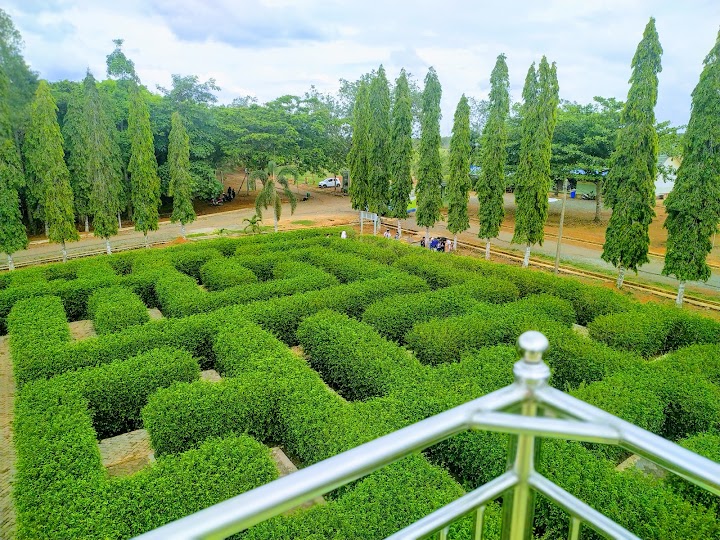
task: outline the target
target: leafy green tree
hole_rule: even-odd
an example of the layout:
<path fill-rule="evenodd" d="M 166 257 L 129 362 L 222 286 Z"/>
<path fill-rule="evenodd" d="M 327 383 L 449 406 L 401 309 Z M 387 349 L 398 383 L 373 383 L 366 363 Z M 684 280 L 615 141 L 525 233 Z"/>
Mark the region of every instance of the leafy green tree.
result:
<path fill-rule="evenodd" d="M 22 221 L 18 191 L 23 186 L 25 182 L 20 155 L 14 140 L 8 107 L 8 80 L 0 63 L 0 251 L 5 252 L 8 258 L 8 266 L 10 270 L 14 270 L 14 265 L 12 255 L 17 251 L 27 248 L 28 242 L 26 231 Z"/>
<path fill-rule="evenodd" d="M 447 188 L 448 210 L 448 228 L 454 235 L 453 249 L 457 249 L 457 234 L 469 228 L 468 205 L 468 193 L 471 187 L 470 176 L 470 156 L 471 152 L 470 139 L 470 110 L 467 98 L 463 95 L 460 100 L 455 112 L 452 136 L 450 144 L 449 167 L 449 176 Z"/>
<path fill-rule="evenodd" d="M 154 231 L 158 229 L 160 197 L 160 181 L 158 175 L 148 108 L 141 88 L 136 84 L 132 92 L 129 113 L 128 128 L 131 145 L 131 154 L 128 170 L 131 180 L 131 189 L 135 230 L 144 232 L 145 245 L 148 245 L 148 231 Z"/>
<path fill-rule="evenodd" d="M 712 247 L 711 237 L 717 230 L 720 219 L 720 99 L 720 33 L 715 44 L 705 59 L 700 79 L 692 94 L 692 111 L 684 141 L 685 145 L 684 158 L 677 173 L 674 187 L 665 201 L 667 215 L 664 226 L 668 231 L 667 250 L 662 274 L 675 276 L 680 282 L 676 303 L 682 306 L 685 280 L 707 281 L 712 273 L 706 261 Z"/>
<path fill-rule="evenodd" d="M 105 239 L 107 254 L 111 253 L 110 237 L 117 234 L 119 226 L 117 216 L 121 209 L 123 188 L 122 181 L 121 158 L 115 135 L 115 127 L 99 92 L 93 75 L 88 71 L 83 83 L 85 102 L 84 112 L 86 128 L 87 177 L 90 188 L 89 204 L 93 220 L 93 229 L 94 235 Z"/>
<path fill-rule="evenodd" d="M 402 237 L 401 220 L 407 218 L 407 211 L 410 201 L 410 194 L 412 190 L 412 180 L 411 171 L 413 155 L 412 137 L 413 121 L 412 104 L 406 71 L 403 68 L 395 84 L 392 114 L 392 125 L 390 143 L 390 174 L 391 178 L 390 197 L 390 216 L 398 218 L 398 236 Z"/>
<path fill-rule="evenodd" d="M 490 240 L 498 236 L 504 215 L 505 167 L 507 156 L 507 140 L 508 136 L 507 119 L 509 112 L 509 76 L 505 54 L 499 54 L 490 77 L 491 88 L 489 98 L 487 118 L 482 132 L 480 158 L 480 174 L 475 187 L 479 205 L 479 238 L 486 238 L 486 258 L 490 259 Z"/>
<path fill-rule="evenodd" d="M 370 83 L 369 94 L 370 121 L 368 127 L 368 152 L 369 174 L 368 178 L 369 188 L 369 211 L 382 215 L 386 213 L 389 200 L 390 174 L 389 167 L 390 119 L 390 95 L 385 71 L 382 64 Z"/>
<path fill-rule="evenodd" d="M 274 216 L 274 230 L 278 233 L 278 222 L 281 216 L 282 206 L 282 200 L 277 191 L 276 182 L 282 187 L 284 195 L 288 198 L 291 206 L 291 214 L 294 213 L 297 204 L 297 200 L 289 185 L 288 176 L 292 177 L 295 181 L 299 176 L 298 170 L 293 167 L 287 166 L 278 168 L 274 162 L 270 162 L 266 170 L 255 170 L 249 176 L 249 180 L 254 184 L 258 179 L 263 183 L 263 187 L 260 191 L 257 196 L 255 205 L 258 218 L 262 220 L 262 210 L 273 206 Z M 256 189 L 253 184 L 251 189 Z"/>
<path fill-rule="evenodd" d="M 85 99 L 82 86 L 77 85 L 74 89 L 68 102 L 62 130 L 65 147 L 65 157 L 70 174 L 70 180 L 74 198 L 75 212 L 85 224 L 85 232 L 89 232 L 90 200 L 91 184 L 87 173 L 88 159 L 88 137 L 84 103 Z"/>
<path fill-rule="evenodd" d="M 173 211 L 171 217 L 171 222 L 181 222 L 181 234 L 185 239 L 185 225 L 194 221 L 196 217 L 192 202 L 192 179 L 190 173 L 189 146 L 189 138 L 184 126 L 180 113 L 176 111 L 172 116 L 172 126 L 169 138 L 168 158 L 170 173 L 169 195 L 173 197 Z"/>
<path fill-rule="evenodd" d="M 139 84 L 139 79 L 135 70 L 134 62 L 127 57 L 122 50 L 124 40 L 119 38 L 113 40 L 116 49 L 106 57 L 107 75 L 111 78 L 126 81 L 133 81 Z"/>
<path fill-rule="evenodd" d="M 422 96 L 421 133 L 418 170 L 416 223 L 426 229 L 426 246 L 430 249 L 429 228 L 441 219 L 440 210 L 442 205 L 441 194 L 442 172 L 442 164 L 440 156 L 440 126 L 441 112 L 440 105 L 442 90 L 435 69 L 431 67 L 425 78 L 425 86 Z"/>
<path fill-rule="evenodd" d="M 74 225 L 73 196 L 70 184 L 70 176 L 64 160 L 63 141 L 57 119 L 57 108 L 47 82 L 43 80 L 39 85 L 31 109 L 30 123 L 25 141 L 25 153 L 27 161 L 27 170 L 32 176 L 44 213 L 44 217 L 47 227 L 49 241 L 62 244 L 63 262 L 67 260 L 66 242 L 80 240 Z"/>
<path fill-rule="evenodd" d="M 622 288 L 625 269 L 637 271 L 637 267 L 648 261 L 649 239 L 648 228 L 654 216 L 655 192 L 654 184 L 657 174 L 658 139 L 656 134 L 654 109 L 657 100 L 658 74 L 661 70 L 662 49 L 655 26 L 655 19 L 650 18 L 632 61 L 633 72 L 630 81 L 631 85 L 622 115 L 623 126 L 619 132 L 616 147 L 612 157 L 610 170 L 605 183 L 605 204 L 612 208 L 612 215 L 607 229 L 602 258 L 620 269 L 616 287 Z"/>
<path fill-rule="evenodd" d="M 551 66 L 543 55 L 537 73 L 532 65 L 527 74 L 523 97 L 522 137 L 515 195 L 517 207 L 514 236 L 512 242 L 527 244 L 523 266 L 528 266 L 531 245 L 544 242 L 544 227 L 548 213 L 548 194 L 551 182 L 550 177 L 551 144 L 557 117 L 557 106 L 559 101 L 557 76 L 555 62 Z"/>
<path fill-rule="evenodd" d="M 352 134 L 352 142 L 348 160 L 350 171 L 350 183 L 349 192 L 351 199 L 352 208 L 363 211 L 368 208 L 370 202 L 369 167 L 369 144 L 368 133 L 370 120 L 369 99 L 369 85 L 363 82 L 359 87 L 353 111 Z"/>

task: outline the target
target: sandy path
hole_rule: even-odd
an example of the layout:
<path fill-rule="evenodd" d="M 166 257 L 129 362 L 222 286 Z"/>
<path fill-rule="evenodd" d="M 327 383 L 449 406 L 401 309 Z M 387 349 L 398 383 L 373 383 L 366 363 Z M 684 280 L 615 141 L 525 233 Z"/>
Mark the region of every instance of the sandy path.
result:
<path fill-rule="evenodd" d="M 8 540 L 14 537 L 15 527 L 15 513 L 12 500 L 11 489 L 11 484 L 15 469 L 15 451 L 12 442 L 12 427 L 15 387 L 10 357 L 8 336 L 1 336 L 0 341 L 0 538 Z"/>

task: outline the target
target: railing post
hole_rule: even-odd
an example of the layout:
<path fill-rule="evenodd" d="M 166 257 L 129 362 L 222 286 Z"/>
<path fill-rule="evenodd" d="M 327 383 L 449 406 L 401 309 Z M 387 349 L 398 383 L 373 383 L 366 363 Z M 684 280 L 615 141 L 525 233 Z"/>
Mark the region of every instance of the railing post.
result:
<path fill-rule="evenodd" d="M 531 538 L 534 513 L 534 494 L 528 482 L 529 477 L 535 468 L 535 437 L 531 435 L 518 435 L 514 451 L 508 466 L 516 473 L 519 480 L 517 485 L 503 497 L 503 527 L 502 536 L 503 540 L 523 540 Z M 537 416 L 537 402 L 534 394 L 535 389 L 546 384 L 550 375 L 550 370 L 542 360 L 542 354 L 550 344 L 544 335 L 536 331 L 529 331 L 521 335 L 518 340 L 519 348 L 524 351 L 523 358 L 514 365 L 515 383 L 526 390 L 526 397 L 521 406 L 521 414 L 525 416 Z"/>

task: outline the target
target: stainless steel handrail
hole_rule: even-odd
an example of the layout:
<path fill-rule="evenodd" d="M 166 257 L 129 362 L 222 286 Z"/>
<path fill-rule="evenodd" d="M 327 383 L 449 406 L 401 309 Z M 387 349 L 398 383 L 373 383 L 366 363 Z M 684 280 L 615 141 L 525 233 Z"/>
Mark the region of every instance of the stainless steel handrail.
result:
<path fill-rule="evenodd" d="M 534 443 L 537 436 L 619 445 L 643 456 L 715 494 L 720 494 L 720 465 L 546 385 L 551 372 L 541 358 L 548 345 L 547 338 L 538 332 L 527 332 L 518 339 L 525 356 L 514 365 L 515 382 L 509 386 L 372 441 L 137 537 L 142 540 L 191 539 L 220 539 L 239 532 L 364 476 L 401 458 L 469 429 L 482 429 L 517 435 L 512 464 L 508 472 L 432 513 L 391 536 L 393 540 L 426 538 L 435 532 L 445 539 L 449 524 L 466 515 L 475 514 L 475 539 L 482 537 L 482 520 L 485 504 L 503 494 L 503 537 L 512 540 L 526 539 L 531 532 L 535 492 L 540 493 L 568 512 L 571 520 L 570 538 L 578 538 L 583 523 L 612 538 L 633 539 L 637 537 L 535 471 Z M 538 406 L 558 412 L 565 418 L 536 417 Z M 502 412 L 516 405 L 522 406 L 520 415 Z"/>

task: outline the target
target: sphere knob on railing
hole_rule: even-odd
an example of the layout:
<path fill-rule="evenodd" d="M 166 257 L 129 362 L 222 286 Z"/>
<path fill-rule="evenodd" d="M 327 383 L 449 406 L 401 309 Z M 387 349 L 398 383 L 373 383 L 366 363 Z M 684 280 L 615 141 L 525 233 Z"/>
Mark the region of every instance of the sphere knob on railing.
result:
<path fill-rule="evenodd" d="M 541 332 L 535 331 L 527 331 L 518 338 L 518 345 L 524 353 L 523 359 L 525 362 L 533 364 L 541 362 L 543 352 L 547 350 L 549 343 L 548 339 Z"/>

